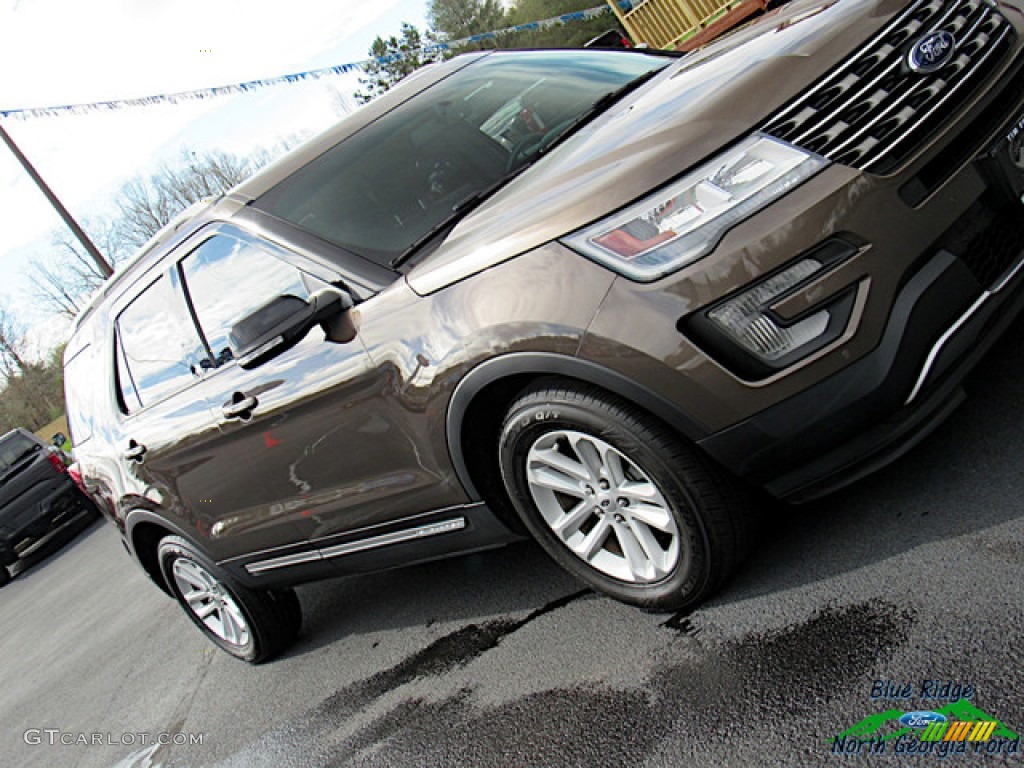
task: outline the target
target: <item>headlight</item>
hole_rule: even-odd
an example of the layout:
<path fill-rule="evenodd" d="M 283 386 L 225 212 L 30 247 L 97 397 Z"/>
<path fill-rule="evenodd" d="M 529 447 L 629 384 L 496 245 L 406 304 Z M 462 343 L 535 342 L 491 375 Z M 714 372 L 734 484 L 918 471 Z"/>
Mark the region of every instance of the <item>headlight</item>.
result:
<path fill-rule="evenodd" d="M 819 171 L 829 163 L 823 158 L 763 134 L 755 134 L 681 179 L 637 203 L 565 238 L 565 244 L 634 280 L 651 281 L 680 268 L 709 253 L 729 229 Z"/>

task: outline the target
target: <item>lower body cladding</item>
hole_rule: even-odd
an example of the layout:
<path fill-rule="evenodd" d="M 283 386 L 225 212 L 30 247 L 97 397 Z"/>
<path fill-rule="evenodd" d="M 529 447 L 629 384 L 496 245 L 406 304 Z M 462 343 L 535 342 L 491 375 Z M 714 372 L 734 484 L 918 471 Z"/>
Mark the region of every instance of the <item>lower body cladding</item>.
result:
<path fill-rule="evenodd" d="M 365 573 L 406 566 L 502 546 L 523 538 L 509 530 L 481 501 L 412 516 L 387 523 L 353 531 L 325 540 L 304 543 L 230 559 L 219 563 L 245 583 L 264 588 L 295 584 L 335 576 Z"/>

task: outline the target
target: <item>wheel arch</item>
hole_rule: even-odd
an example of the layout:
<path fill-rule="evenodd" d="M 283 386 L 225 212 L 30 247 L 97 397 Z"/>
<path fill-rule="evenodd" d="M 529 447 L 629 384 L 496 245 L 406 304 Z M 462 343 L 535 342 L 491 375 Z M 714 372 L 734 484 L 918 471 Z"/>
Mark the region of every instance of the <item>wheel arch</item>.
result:
<path fill-rule="evenodd" d="M 495 484 L 494 472 L 488 473 L 486 445 L 488 430 L 495 440 L 506 409 L 521 391 L 539 378 L 556 377 L 593 385 L 636 404 L 664 422 L 689 441 L 694 442 L 704 435 L 704 430 L 676 406 L 651 390 L 622 374 L 587 360 L 547 352 L 515 352 L 488 359 L 470 370 L 457 385 L 449 404 L 446 420 L 446 438 L 454 470 L 467 493 L 474 500 L 484 500 L 504 522 L 518 524 L 518 517 L 504 500 L 499 479 Z M 497 463 L 496 451 L 492 464 Z"/>
<path fill-rule="evenodd" d="M 169 523 L 164 519 L 146 510 L 134 510 L 126 516 L 125 537 L 130 552 L 153 582 L 158 587 L 169 596 L 173 596 L 161 571 L 158 556 L 158 548 L 160 540 L 169 535 L 178 535 L 195 546 L 192 538 L 179 528 Z"/>

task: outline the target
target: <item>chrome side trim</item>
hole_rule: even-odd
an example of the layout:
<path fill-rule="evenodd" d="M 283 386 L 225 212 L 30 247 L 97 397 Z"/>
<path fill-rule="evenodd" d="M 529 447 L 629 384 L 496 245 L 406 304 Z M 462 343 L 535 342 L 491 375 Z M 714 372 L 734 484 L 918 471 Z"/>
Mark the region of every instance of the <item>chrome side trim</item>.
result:
<path fill-rule="evenodd" d="M 945 345 L 977 312 L 987 301 L 1005 288 L 1024 268 L 1024 259 L 1020 259 L 1016 265 L 1005 273 L 992 288 L 983 292 L 978 298 L 952 326 L 935 342 L 928 355 L 913 389 L 905 402 L 907 406 L 918 396 L 931 372 L 932 368 Z"/>
<path fill-rule="evenodd" d="M 380 535 L 319 550 L 325 559 L 341 556 L 398 543 L 425 538 L 464 529 L 467 525 L 466 518 L 461 516 L 456 518 Z"/>
<path fill-rule="evenodd" d="M 245 568 L 251 574 L 255 575 L 273 570 L 346 555 L 391 545 L 425 538 L 465 529 L 468 521 L 463 515 L 445 520 L 373 536 L 318 550 L 271 558 L 247 564 Z"/>
<path fill-rule="evenodd" d="M 393 529 L 397 526 L 407 526 L 411 527 L 431 518 L 436 519 L 440 517 L 472 512 L 485 506 L 484 502 L 478 501 L 430 510 L 395 520 L 373 524 L 348 531 L 347 536 L 354 538 L 373 535 L 376 531 L 389 528 Z M 287 556 L 278 554 L 293 545 L 286 545 L 247 553 L 218 561 L 220 567 L 230 566 L 238 562 L 260 562 Z M 314 539 L 304 542 L 309 548 L 301 554 L 308 555 L 323 548 L 323 539 Z"/>
<path fill-rule="evenodd" d="M 272 558 L 252 563 L 245 566 L 247 571 L 251 574 L 258 574 L 266 571 L 317 561 L 323 559 L 319 550 L 311 552 L 306 552 Z"/>

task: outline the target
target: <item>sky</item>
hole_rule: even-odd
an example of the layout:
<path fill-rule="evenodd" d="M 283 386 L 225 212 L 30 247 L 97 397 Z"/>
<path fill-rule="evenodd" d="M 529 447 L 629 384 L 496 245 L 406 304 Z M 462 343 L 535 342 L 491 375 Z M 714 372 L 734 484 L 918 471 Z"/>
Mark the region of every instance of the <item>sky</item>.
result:
<path fill-rule="evenodd" d="M 31 108 L 149 96 L 232 84 L 364 60 L 374 37 L 397 34 L 403 20 L 424 29 L 427 0 L 95 0 L 0 0 L 0 109 Z M 240 155 L 290 139 L 310 136 L 334 124 L 345 113 L 338 96 L 359 87 L 355 76 L 345 75 L 204 100 L 52 117 L 1 120 L 5 129 L 79 223 L 113 212 L 113 201 L 122 185 L 135 176 L 152 174 L 163 161 L 173 163 L 183 150 L 223 150 Z M 30 258 L 54 258 L 52 231 L 64 228 L 61 220 L 6 147 L 0 144 L 0 303 L 30 328 L 30 343 L 38 349 L 60 341 L 66 325 L 31 298 Z"/>

